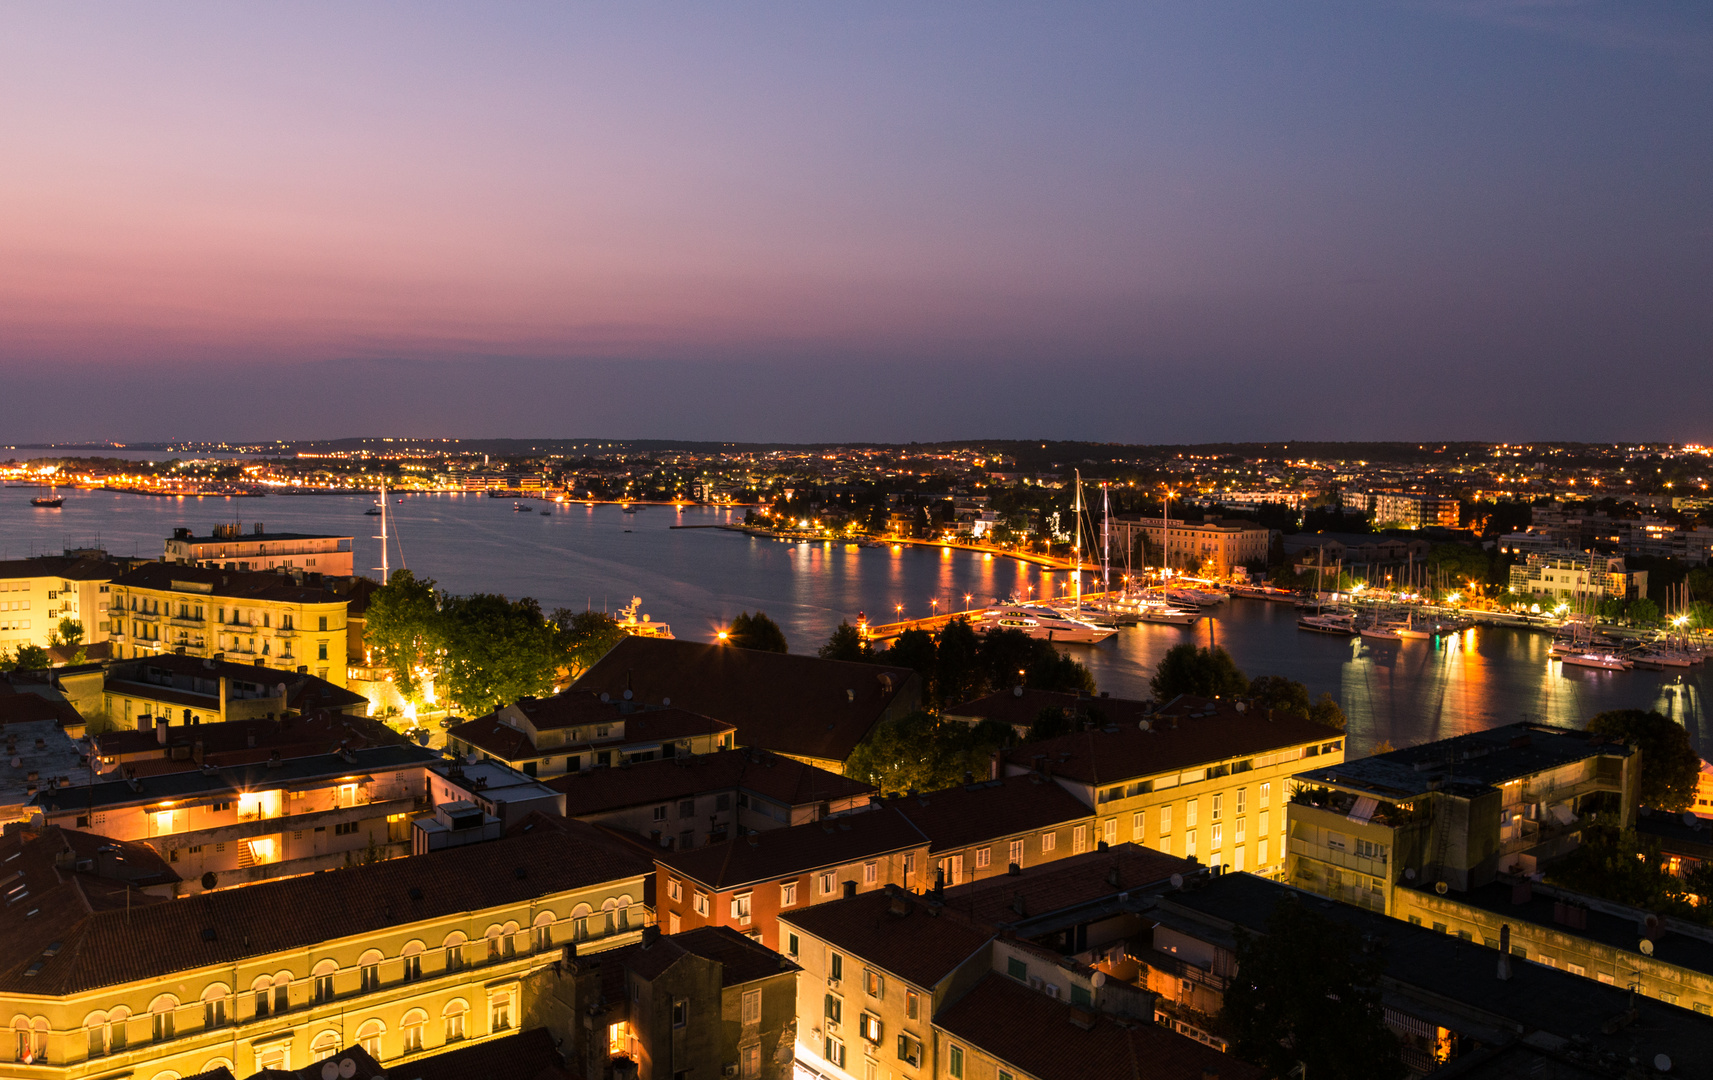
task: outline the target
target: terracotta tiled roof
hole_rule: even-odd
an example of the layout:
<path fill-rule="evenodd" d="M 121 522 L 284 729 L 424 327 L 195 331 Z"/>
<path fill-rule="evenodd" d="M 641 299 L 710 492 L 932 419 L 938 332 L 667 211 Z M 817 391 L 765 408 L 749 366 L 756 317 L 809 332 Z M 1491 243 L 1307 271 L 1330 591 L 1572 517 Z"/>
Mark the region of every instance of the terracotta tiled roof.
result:
<path fill-rule="evenodd" d="M 341 745 L 353 749 L 374 745 L 409 745 L 409 740 L 377 720 L 320 710 L 301 716 L 279 720 L 259 719 L 169 726 L 164 744 L 157 730 L 113 730 L 94 736 L 96 754 L 105 757 L 164 755 L 170 747 L 190 747 L 200 741 L 206 756 L 253 749 L 263 751 L 260 761 L 265 760 L 273 749 L 281 749 L 283 757 L 336 751 Z"/>
<path fill-rule="evenodd" d="M 301 876 L 131 908 L 95 910 L 38 842 L 23 868 L 32 898 L 0 909 L 0 991 L 50 995 L 74 993 L 101 986 L 162 977 L 173 972 L 309 946 L 322 941 L 457 912 L 467 912 L 650 873 L 649 860 L 582 823 L 568 821 L 566 830 L 547 830 L 370 865 Z M 40 955 L 45 941 L 62 943 L 54 957 Z M 5 855 L 23 846 L 10 836 L 0 843 Z M 39 961 L 42 966 L 31 976 L 25 971 Z"/>
<path fill-rule="evenodd" d="M 1006 874 L 945 889 L 945 904 L 985 923 L 995 925 L 1015 923 L 1021 918 L 1013 906 L 1021 895 L 1026 916 L 1034 918 L 1169 880 L 1173 874 L 1192 875 L 1202 869 L 1196 864 L 1130 842 L 1025 868 L 1017 875 Z"/>
<path fill-rule="evenodd" d="M 616 698 L 629 688 L 636 700 L 656 704 L 665 701 L 736 725 L 739 743 L 803 757 L 843 761 L 891 707 L 913 705 L 919 693 L 919 679 L 910 669 L 846 662 L 685 641 L 628 636 L 572 684 L 578 690 L 605 692 Z"/>
<path fill-rule="evenodd" d="M 719 892 L 742 885 L 798 874 L 927 845 L 927 837 L 906 818 L 889 807 L 825 819 L 817 822 L 748 834 L 721 843 L 687 851 L 661 852 L 655 858 L 660 864 Z"/>
<path fill-rule="evenodd" d="M 728 926 L 704 926 L 671 936 L 670 940 L 692 953 L 722 964 L 722 986 L 729 987 L 798 970 L 798 966 L 783 956 L 750 937 Z"/>
<path fill-rule="evenodd" d="M 1090 818 L 1093 812 L 1060 785 L 1033 775 L 1005 777 L 926 794 L 891 797 L 886 804 L 913 822 L 931 841 L 930 852 L 959 849 L 974 844 Z"/>
<path fill-rule="evenodd" d="M 989 973 L 962 997 L 939 1010 L 933 1024 L 955 1040 L 970 1045 L 1040 1080 L 1203 1080 L 1211 1075 L 1223 1080 L 1263 1080 L 1265 1071 L 1146 1020 L 1124 1020 L 1057 1001 L 999 973 Z"/>
<path fill-rule="evenodd" d="M 468 743 L 493 756 L 507 761 L 550 755 L 581 754 L 633 744 L 650 743 L 722 734 L 733 731 L 733 725 L 679 708 L 639 708 L 625 713 L 617 703 L 602 703 L 592 695 L 570 691 L 548 699 L 526 699 L 516 705 L 539 730 L 624 723 L 624 738 L 586 739 L 537 750 L 525 733 L 506 721 L 505 714 L 512 707 L 459 725 L 449 730 L 448 737 Z"/>
<path fill-rule="evenodd" d="M 1207 701 L 1186 696 L 1172 700 L 1151 718 L 1147 730 L 1134 723 L 1085 731 L 1022 745 L 1006 752 L 1006 760 L 1012 765 L 1050 769 L 1053 774 L 1099 786 L 1176 769 L 1215 763 L 1307 743 L 1341 739 L 1342 733 L 1290 714 L 1254 708 L 1240 713 L 1232 703 Z"/>
<path fill-rule="evenodd" d="M 988 944 L 995 932 L 990 928 L 974 922 L 948 905 L 934 905 L 927 898 L 889 889 L 780 913 L 779 920 L 825 941 L 832 946 L 921 987 L 929 989 Z"/>
<path fill-rule="evenodd" d="M 0 561 L 0 579 L 39 577 L 57 577 L 68 580 L 107 580 L 118 577 L 125 570 L 121 564 L 100 558 L 72 556 L 48 556 L 44 557 Z"/>
<path fill-rule="evenodd" d="M 487 1040 L 384 1068 L 358 1046 L 346 1048 L 326 1059 L 338 1063 L 350 1060 L 353 1080 L 480 1080 L 573 1080 L 574 1074 L 567 1070 L 549 1030 L 536 1028 L 500 1038 Z M 253 1076 L 249 1080 L 321 1080 L 323 1062 L 315 1062 L 302 1069 L 288 1072 L 273 1070 Z"/>
<path fill-rule="evenodd" d="M 598 769 L 553 777 L 544 783 L 567 796 L 566 814 L 573 817 L 687 797 L 704 792 L 737 787 L 789 806 L 856 797 L 874 790 L 867 784 L 759 748 L 721 751 L 682 759 L 641 763 L 624 770 Z"/>
<path fill-rule="evenodd" d="M 351 591 L 349 579 L 304 575 L 302 584 L 298 584 L 293 575 L 278 572 L 240 571 L 195 567 L 182 563 L 148 562 L 113 579 L 114 586 L 162 590 L 172 590 L 172 582 L 191 582 L 210 587 L 210 591 L 201 595 L 245 599 L 317 604 L 346 602 Z"/>

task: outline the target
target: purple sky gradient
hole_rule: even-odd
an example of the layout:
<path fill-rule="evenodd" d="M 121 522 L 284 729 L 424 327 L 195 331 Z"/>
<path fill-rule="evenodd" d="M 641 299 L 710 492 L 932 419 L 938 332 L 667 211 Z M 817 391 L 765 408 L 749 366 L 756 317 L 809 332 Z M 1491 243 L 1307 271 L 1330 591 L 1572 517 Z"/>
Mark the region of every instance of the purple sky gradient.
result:
<path fill-rule="evenodd" d="M 8 410 L 0 440 L 308 437 L 362 434 L 858 439 L 1042 436 L 1140 441 L 1385 437 L 1713 439 L 1713 8 L 1699 5 L 1520 2 L 1319 4 L 45 5 L 0 10 L 0 379 L 29 401 L 76 381 L 76 407 Z"/>

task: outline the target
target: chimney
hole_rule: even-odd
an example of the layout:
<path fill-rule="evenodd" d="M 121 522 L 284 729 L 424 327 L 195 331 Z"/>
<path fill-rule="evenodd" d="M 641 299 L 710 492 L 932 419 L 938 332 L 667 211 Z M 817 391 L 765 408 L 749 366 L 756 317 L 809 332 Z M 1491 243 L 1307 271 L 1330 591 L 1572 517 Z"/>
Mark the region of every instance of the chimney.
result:
<path fill-rule="evenodd" d="M 169 716 L 162 716 L 157 719 L 155 730 L 157 737 L 157 743 L 164 746 L 167 742 L 168 732 Z"/>
<path fill-rule="evenodd" d="M 1512 975 L 1510 948 L 1510 928 L 1507 923 L 1501 926 L 1499 950 L 1500 954 L 1497 965 L 1497 978 L 1501 981 L 1509 981 Z"/>
<path fill-rule="evenodd" d="M 643 928 L 640 943 L 640 947 L 645 950 L 649 948 L 657 942 L 660 937 L 660 930 L 658 924 L 651 924 Z"/>

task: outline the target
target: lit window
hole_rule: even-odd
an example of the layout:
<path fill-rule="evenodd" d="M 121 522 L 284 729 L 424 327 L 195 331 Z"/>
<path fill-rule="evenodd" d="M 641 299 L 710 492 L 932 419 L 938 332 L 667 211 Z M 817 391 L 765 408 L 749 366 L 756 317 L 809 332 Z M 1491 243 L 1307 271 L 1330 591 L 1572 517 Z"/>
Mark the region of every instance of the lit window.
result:
<path fill-rule="evenodd" d="M 1057 835 L 1055 831 L 1044 831 L 1041 836 L 1041 849 L 1043 853 L 1055 851 L 1056 847 Z"/>
<path fill-rule="evenodd" d="M 491 1011 L 490 1031 L 495 1032 L 509 1030 L 512 1026 L 512 1008 L 511 995 L 507 993 L 500 993 L 493 996 L 490 1001 Z"/>
<path fill-rule="evenodd" d="M 871 885 L 877 883 L 877 862 L 872 860 L 865 863 L 863 869 L 864 883 Z"/>
<path fill-rule="evenodd" d="M 781 883 L 781 907 L 789 907 L 795 905 L 797 901 L 797 881 Z"/>
<path fill-rule="evenodd" d="M 752 894 L 748 893 L 733 895 L 730 904 L 730 917 L 741 925 L 748 925 L 751 918 L 751 902 Z"/>
<path fill-rule="evenodd" d="M 1010 841 L 1008 848 L 1008 861 L 1021 866 L 1024 860 L 1024 841 L 1020 839 Z"/>
<path fill-rule="evenodd" d="M 468 1007 L 461 1001 L 454 1001 L 446 1006 L 443 1012 L 444 1028 L 444 1041 L 449 1042 L 461 1040 L 466 1037 L 465 1017 Z"/>

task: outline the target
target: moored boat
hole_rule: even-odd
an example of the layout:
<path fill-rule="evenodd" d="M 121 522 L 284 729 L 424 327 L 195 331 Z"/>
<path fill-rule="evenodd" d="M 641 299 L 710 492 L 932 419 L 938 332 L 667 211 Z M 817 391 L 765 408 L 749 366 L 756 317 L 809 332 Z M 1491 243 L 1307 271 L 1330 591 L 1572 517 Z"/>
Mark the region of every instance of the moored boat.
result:
<path fill-rule="evenodd" d="M 38 508 L 60 508 L 64 500 L 63 496 L 54 495 L 32 498 L 31 505 Z"/>

